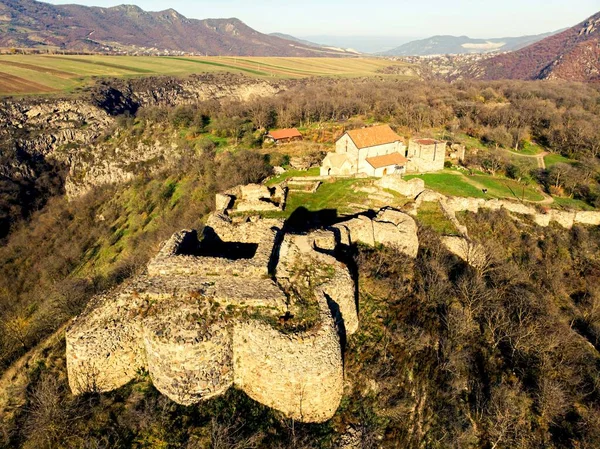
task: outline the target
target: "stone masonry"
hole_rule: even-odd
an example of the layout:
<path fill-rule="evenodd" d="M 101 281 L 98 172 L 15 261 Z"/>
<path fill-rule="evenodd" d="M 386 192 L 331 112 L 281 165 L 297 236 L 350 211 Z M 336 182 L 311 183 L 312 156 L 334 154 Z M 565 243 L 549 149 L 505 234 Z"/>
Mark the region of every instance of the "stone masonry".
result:
<path fill-rule="evenodd" d="M 403 250 L 414 257 L 418 244 L 414 219 L 395 210 L 382 210 L 374 221 L 366 217 L 354 217 L 367 228 L 382 228 L 374 235 L 361 237 L 362 230 L 345 223 L 335 228 L 316 230 L 303 234 L 286 233 L 283 219 L 231 218 L 228 214 L 234 198 L 221 194 L 216 200 L 222 211 L 210 215 L 202 232 L 182 231 L 172 236 L 149 263 L 145 272 L 104 295 L 94 298 L 85 311 L 71 323 L 66 335 L 67 366 L 70 386 L 75 394 L 116 389 L 147 372 L 158 390 L 176 402 L 187 405 L 220 395 L 234 385 L 256 400 L 280 411 L 286 416 L 305 422 L 322 422 L 333 417 L 342 397 L 344 380 L 341 340 L 358 330 L 355 281 L 339 253 L 343 245 L 356 241 L 397 244 L 407 240 Z M 266 191 L 253 187 L 239 197 L 246 198 L 262 198 Z"/>

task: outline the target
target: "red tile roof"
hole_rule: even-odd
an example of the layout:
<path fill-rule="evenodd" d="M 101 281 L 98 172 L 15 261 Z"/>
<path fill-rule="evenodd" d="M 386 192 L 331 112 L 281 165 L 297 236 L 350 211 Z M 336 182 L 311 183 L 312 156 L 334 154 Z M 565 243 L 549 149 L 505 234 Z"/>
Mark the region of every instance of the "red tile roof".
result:
<path fill-rule="evenodd" d="M 360 149 L 397 142 L 403 139 L 391 129 L 389 125 L 382 125 L 380 126 L 376 126 L 348 131 L 347 133 L 350 137 L 359 150 Z"/>
<path fill-rule="evenodd" d="M 302 135 L 296 128 L 293 128 L 289 129 L 284 129 L 268 132 L 267 136 L 272 138 L 276 140 L 287 139 L 302 137 Z"/>
<path fill-rule="evenodd" d="M 422 145 L 431 145 L 443 142 L 439 141 L 432 139 L 416 139 L 415 142 Z"/>
<path fill-rule="evenodd" d="M 403 166 L 409 161 L 399 153 L 393 153 L 386 155 L 378 156 L 365 159 L 374 169 L 395 165 Z"/>

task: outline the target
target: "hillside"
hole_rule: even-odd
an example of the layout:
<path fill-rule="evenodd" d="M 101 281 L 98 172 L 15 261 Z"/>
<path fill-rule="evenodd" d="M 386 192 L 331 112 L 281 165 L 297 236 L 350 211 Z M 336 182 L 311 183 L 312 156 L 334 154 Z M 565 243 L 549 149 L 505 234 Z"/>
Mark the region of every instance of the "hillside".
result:
<path fill-rule="evenodd" d="M 576 81 L 600 81 L 600 12 L 583 22 L 563 32 L 546 38 L 534 44 L 513 53 L 501 55 L 474 65 L 465 71 L 465 75 L 470 78 L 490 80 L 503 79 L 521 79 L 525 80 L 544 79 L 558 79 Z"/>
<path fill-rule="evenodd" d="M 179 54 L 188 53 L 205 55 L 268 56 L 287 56 L 302 57 L 328 55 L 344 55 L 341 51 L 319 49 L 277 37 L 260 33 L 234 18 L 197 20 L 187 18 L 172 9 L 156 12 L 147 12 L 134 5 L 122 5 L 110 8 L 90 7 L 78 5 L 53 5 L 32 0 L 0 0 L 0 47 L 30 48 L 90 52 L 140 54 Z"/>
<path fill-rule="evenodd" d="M 483 39 L 475 39 L 464 36 L 437 35 L 426 39 L 412 41 L 391 50 L 381 53 L 386 56 L 422 56 L 452 54 L 463 54 L 516 51 L 531 44 L 539 41 L 556 33 L 545 33 L 545 34 L 514 37 Z"/>

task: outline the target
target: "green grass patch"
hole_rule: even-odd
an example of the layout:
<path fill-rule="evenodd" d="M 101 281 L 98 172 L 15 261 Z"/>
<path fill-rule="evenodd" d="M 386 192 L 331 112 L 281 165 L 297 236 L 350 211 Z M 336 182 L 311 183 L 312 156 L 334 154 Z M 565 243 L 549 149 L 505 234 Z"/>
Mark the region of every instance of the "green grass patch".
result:
<path fill-rule="evenodd" d="M 527 142 L 518 150 L 514 152 L 525 155 L 536 155 L 542 153 L 544 150 L 544 148 L 537 144 L 532 142 Z"/>
<path fill-rule="evenodd" d="M 404 177 L 405 180 L 409 180 L 415 178 L 420 178 L 424 180 L 426 187 L 448 196 L 472 197 L 481 198 L 486 197 L 480 189 L 467 182 L 462 174 L 449 172 L 442 172 L 440 173 L 434 173 L 418 175 L 408 175 Z"/>
<path fill-rule="evenodd" d="M 442 235 L 460 235 L 453 224 L 444 214 L 438 202 L 423 202 L 418 210 L 417 219 L 421 224 L 430 227 Z"/>
<path fill-rule="evenodd" d="M 560 163 L 572 164 L 576 164 L 578 162 L 577 161 L 570 159 L 559 154 L 550 154 L 544 157 L 545 163 L 547 168 L 551 167 L 553 165 Z"/>
<path fill-rule="evenodd" d="M 585 202 L 581 200 L 570 198 L 558 197 L 554 197 L 554 202 L 552 206 L 554 208 L 588 211 L 592 211 L 596 209 Z"/>
<path fill-rule="evenodd" d="M 540 193 L 514 180 L 503 178 L 497 178 L 484 175 L 474 175 L 469 177 L 467 177 L 488 190 L 486 197 L 521 199 L 532 201 L 540 201 L 544 200 L 544 196 Z"/>
<path fill-rule="evenodd" d="M 295 177 L 306 177 L 319 176 L 320 172 L 319 166 L 308 170 L 301 170 L 291 169 L 280 175 L 274 177 L 266 182 L 266 185 L 271 186 L 276 185 L 290 178 Z"/>

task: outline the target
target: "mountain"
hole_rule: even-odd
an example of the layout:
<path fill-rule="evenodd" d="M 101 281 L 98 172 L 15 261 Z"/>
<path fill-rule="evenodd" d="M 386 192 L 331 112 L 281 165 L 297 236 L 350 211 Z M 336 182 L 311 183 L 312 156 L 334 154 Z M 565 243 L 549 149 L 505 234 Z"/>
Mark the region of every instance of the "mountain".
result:
<path fill-rule="evenodd" d="M 505 52 L 518 50 L 543 39 L 556 33 L 556 32 L 529 36 L 483 39 L 473 39 L 466 36 L 460 36 L 440 35 L 420 40 L 412 41 L 391 50 L 381 53 L 386 56 L 421 56 L 455 54 L 486 53 L 491 52 Z"/>
<path fill-rule="evenodd" d="M 299 43 L 307 46 L 321 48 L 319 47 L 324 47 L 323 45 L 319 44 L 306 40 L 301 39 L 288 34 L 275 32 L 277 33 L 271 33 L 268 35 L 272 36 L 291 41 Z"/>
<path fill-rule="evenodd" d="M 147 12 L 136 6 L 124 5 L 106 8 L 77 5 L 53 5 L 32 0 L 0 0 L 0 47 L 52 49 L 92 52 L 113 52 L 139 54 L 189 53 L 207 55 L 262 56 L 340 56 L 343 52 L 314 47 L 258 32 L 237 19 L 188 19 L 173 9 L 157 12 Z"/>
<path fill-rule="evenodd" d="M 314 42 L 326 47 L 345 48 L 350 48 L 362 53 L 377 54 L 384 52 L 415 39 L 415 37 L 399 36 L 390 35 L 376 36 L 346 35 L 305 35 L 300 38 L 307 41 Z"/>
<path fill-rule="evenodd" d="M 600 12 L 581 23 L 558 34 L 546 38 L 525 48 L 512 53 L 500 55 L 475 64 L 467 69 L 464 75 L 471 78 L 490 80 L 503 79 L 522 79 L 526 80 L 545 79 L 557 79 L 577 81 L 600 81 Z"/>

